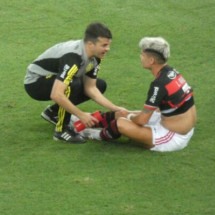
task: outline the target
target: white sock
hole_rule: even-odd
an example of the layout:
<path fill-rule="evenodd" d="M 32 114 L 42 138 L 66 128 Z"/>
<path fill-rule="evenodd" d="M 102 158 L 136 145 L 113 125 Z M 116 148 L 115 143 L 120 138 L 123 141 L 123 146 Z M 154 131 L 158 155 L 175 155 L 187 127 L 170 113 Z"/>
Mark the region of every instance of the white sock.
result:
<path fill-rule="evenodd" d="M 82 130 L 84 131 L 79 132 L 80 135 L 86 138 L 91 139 L 97 140 L 101 140 L 100 134 L 101 130 L 101 129 L 85 128 L 87 129 Z"/>

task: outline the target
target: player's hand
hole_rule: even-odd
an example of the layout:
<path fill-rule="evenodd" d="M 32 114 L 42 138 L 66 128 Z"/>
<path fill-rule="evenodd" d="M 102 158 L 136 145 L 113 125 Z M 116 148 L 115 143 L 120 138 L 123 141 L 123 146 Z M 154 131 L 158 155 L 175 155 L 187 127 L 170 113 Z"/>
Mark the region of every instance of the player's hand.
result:
<path fill-rule="evenodd" d="M 89 113 L 83 113 L 80 118 L 81 122 L 87 127 L 92 127 L 99 123 L 99 121 Z"/>
<path fill-rule="evenodd" d="M 115 114 L 115 118 L 118 119 L 120 117 L 127 117 L 127 116 L 129 113 L 129 111 L 125 109 L 121 109 L 123 110 L 116 111 Z"/>

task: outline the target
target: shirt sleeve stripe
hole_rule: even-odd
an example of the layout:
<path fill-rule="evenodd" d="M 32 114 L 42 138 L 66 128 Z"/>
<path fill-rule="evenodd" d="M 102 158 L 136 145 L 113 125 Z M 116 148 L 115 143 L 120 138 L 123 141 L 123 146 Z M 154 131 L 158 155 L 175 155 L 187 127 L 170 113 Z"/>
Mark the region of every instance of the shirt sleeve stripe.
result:
<path fill-rule="evenodd" d="M 145 104 L 144 107 L 146 109 L 153 111 L 157 109 L 159 107 L 152 106 Z"/>
<path fill-rule="evenodd" d="M 77 72 L 78 71 L 78 67 L 75 65 L 73 65 L 70 70 L 69 70 L 65 79 L 64 82 L 66 85 L 70 85 L 69 84 L 74 76 Z"/>

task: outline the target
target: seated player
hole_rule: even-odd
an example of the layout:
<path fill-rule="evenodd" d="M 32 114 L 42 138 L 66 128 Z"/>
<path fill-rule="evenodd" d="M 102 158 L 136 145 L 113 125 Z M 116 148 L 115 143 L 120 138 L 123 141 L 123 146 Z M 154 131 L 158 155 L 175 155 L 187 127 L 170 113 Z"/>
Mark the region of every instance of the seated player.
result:
<path fill-rule="evenodd" d="M 185 148 L 193 135 L 196 121 L 196 109 L 193 96 L 193 91 L 181 74 L 175 69 L 171 67 L 166 63 L 170 55 L 170 47 L 167 41 L 161 37 L 143 37 L 139 44 L 141 51 L 140 57 L 142 65 L 145 69 L 149 70 L 154 77 L 154 79 L 150 84 L 145 103 L 142 110 L 138 112 L 118 111 L 120 112 L 110 112 L 103 114 L 103 124 L 104 128 L 101 130 L 91 130 L 91 132 L 87 134 L 89 138 L 108 141 L 114 139 L 116 139 L 123 135 L 137 142 L 144 147 L 153 151 L 167 152 L 168 151 L 176 151 Z"/>

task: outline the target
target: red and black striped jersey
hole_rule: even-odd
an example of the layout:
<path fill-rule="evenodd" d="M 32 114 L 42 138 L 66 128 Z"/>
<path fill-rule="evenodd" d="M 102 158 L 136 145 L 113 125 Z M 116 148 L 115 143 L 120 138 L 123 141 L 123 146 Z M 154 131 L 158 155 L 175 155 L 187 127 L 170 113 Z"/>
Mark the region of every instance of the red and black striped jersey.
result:
<path fill-rule="evenodd" d="M 170 66 L 165 66 L 158 74 L 158 75 L 153 82 L 152 81 L 148 91 L 148 95 L 145 103 L 144 108 L 152 110 L 159 108 L 161 112 L 164 116 L 170 116 L 180 114 L 185 112 L 194 104 L 193 95 L 193 91 L 181 74 L 173 68 L 169 67 Z"/>

